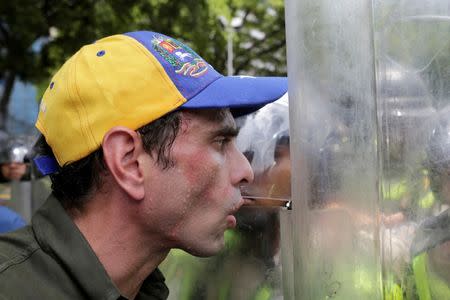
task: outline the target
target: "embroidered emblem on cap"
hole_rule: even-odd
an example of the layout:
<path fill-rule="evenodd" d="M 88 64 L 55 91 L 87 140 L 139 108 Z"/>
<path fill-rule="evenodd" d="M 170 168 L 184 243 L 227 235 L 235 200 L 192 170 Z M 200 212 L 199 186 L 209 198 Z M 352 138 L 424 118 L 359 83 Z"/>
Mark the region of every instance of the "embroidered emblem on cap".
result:
<path fill-rule="evenodd" d="M 191 49 L 175 40 L 161 36 L 156 35 L 152 40 L 152 44 L 155 51 L 159 53 L 165 61 L 167 61 L 170 65 L 174 67 L 176 73 L 185 76 L 195 77 L 199 77 L 205 74 L 208 70 L 208 64 L 197 54 Z"/>

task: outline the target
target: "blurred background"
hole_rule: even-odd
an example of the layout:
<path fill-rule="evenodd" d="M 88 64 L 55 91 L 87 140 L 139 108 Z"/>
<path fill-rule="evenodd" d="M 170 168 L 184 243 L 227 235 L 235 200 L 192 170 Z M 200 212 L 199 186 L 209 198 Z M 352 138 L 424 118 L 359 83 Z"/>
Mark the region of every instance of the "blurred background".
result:
<path fill-rule="evenodd" d="M 159 32 L 179 39 L 186 43 L 224 75 L 287 76 L 284 7 L 284 0 L 189 0 L 183 1 L 149 0 L 128 1 L 118 0 L 40 0 L 21 0 L 0 2 L 0 149 L 2 154 L 0 164 L 4 173 L 0 173 L 0 208 L 10 208 L 6 220 L 13 220 L 6 229 L 11 230 L 29 223 L 33 213 L 45 200 L 50 191 L 50 180 L 37 174 L 29 158 L 37 134 L 34 123 L 37 116 L 40 99 L 48 84 L 52 75 L 62 63 L 83 45 L 105 36 L 136 30 L 149 30 Z M 279 220 L 276 210 L 253 208 L 241 213 L 238 229 L 227 231 L 227 248 L 216 258 L 205 259 L 195 258 L 179 250 L 173 250 L 162 267 L 171 290 L 170 299 L 274 299 L 282 296 L 279 251 Z M 262 161 L 262 157 L 256 158 L 263 169 L 269 167 L 273 160 L 275 142 L 274 135 L 281 129 L 277 124 L 268 135 L 272 149 L 266 153 L 267 161 Z M 287 102 L 285 97 L 282 111 L 277 118 L 284 119 L 283 130 L 288 129 Z M 244 274 L 237 282 L 235 275 L 239 270 Z M 243 150 L 254 151 L 250 145 L 242 145 Z M 266 113 L 265 120 L 270 120 L 270 114 Z M 0 217 L 0 232 L 3 224 Z M 284 148 L 288 149 L 289 145 L 284 143 Z"/>
<path fill-rule="evenodd" d="M 82 45 L 107 35 L 142 29 L 157 31 L 183 40 L 224 75 L 289 76 L 289 94 L 254 114 L 238 119 L 241 131 L 236 142 L 255 170 L 255 183 L 242 188 L 244 195 L 266 199 L 266 207 L 245 207 L 238 211 L 238 228 L 226 232 L 226 247 L 217 257 L 195 258 L 177 249 L 173 250 L 161 266 L 171 291 L 170 299 L 252 300 L 303 299 L 360 299 L 413 300 L 450 299 L 450 0 L 202 0 L 170 1 L 155 0 L 121 1 L 44 1 L 18 0 L 0 2 L 0 135 L 1 165 L 5 172 L 0 183 L 0 203 L 17 213 L 16 226 L 24 226 L 49 193 L 49 182 L 34 171 L 28 157 L 36 134 L 34 123 L 40 98 L 53 72 Z M 292 200 L 292 209 L 276 207 L 273 202 Z"/>
<path fill-rule="evenodd" d="M 179 38 L 188 44 L 220 72 L 229 75 L 286 75 L 286 63 L 284 13 L 284 2 L 280 0 L 256 1 L 221 0 L 195 0 L 179 1 L 149 0 L 127 1 L 119 0 L 113 1 L 73 0 L 53 1 L 20 0 L 18 1 L 1 1 L 0 6 L 0 130 L 16 134 L 28 134 L 33 131 L 34 118 L 37 114 L 37 104 L 47 85 L 51 74 L 82 45 L 108 35 L 143 29 L 155 31 Z"/>

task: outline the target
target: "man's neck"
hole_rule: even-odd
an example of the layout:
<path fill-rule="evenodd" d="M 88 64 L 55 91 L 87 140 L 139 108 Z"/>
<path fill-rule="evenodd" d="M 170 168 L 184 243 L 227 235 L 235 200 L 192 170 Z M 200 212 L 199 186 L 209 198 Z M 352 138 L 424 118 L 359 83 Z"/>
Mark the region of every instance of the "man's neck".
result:
<path fill-rule="evenodd" d="M 109 205 L 112 201 L 108 198 L 109 204 L 102 200 L 89 203 L 96 203 L 91 205 L 81 214 L 71 214 L 75 223 L 86 239 L 97 256 L 111 279 L 119 290 L 121 294 L 129 299 L 134 299 L 139 291 L 144 281 L 157 267 L 165 258 L 170 250 L 159 247 L 160 244 L 156 237 L 153 239 L 145 235 L 130 221 L 134 217 L 126 213 L 126 209 Z M 95 211 L 91 215 L 89 211 Z"/>

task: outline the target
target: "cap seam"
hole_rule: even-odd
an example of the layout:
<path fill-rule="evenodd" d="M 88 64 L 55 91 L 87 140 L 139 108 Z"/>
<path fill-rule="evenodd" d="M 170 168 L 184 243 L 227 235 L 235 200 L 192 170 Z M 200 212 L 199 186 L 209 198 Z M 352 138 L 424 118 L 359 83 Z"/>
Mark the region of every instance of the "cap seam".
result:
<path fill-rule="evenodd" d="M 74 55 L 71 59 L 66 62 L 66 64 L 69 64 L 67 70 L 67 81 L 63 81 L 60 83 L 63 96 L 65 93 L 68 100 L 68 101 L 72 103 L 73 107 L 76 107 L 76 103 L 72 96 L 73 96 L 73 94 L 70 89 L 69 84 L 71 77 L 74 72 L 73 70 L 75 62 L 76 58 L 77 60 L 77 55 Z M 61 166 L 68 162 L 66 161 L 66 155 L 65 155 L 59 152 L 62 150 L 61 147 L 56 151 L 51 146 L 53 154 L 58 162 L 59 165 Z M 78 120 L 81 124 L 80 119 L 80 114 L 78 110 L 79 109 L 75 109 Z M 72 59 L 74 60 L 72 63 Z M 53 78 L 52 81 L 54 80 Z"/>
<path fill-rule="evenodd" d="M 82 130 L 82 134 L 83 132 L 85 133 L 87 138 L 92 140 L 90 142 L 86 141 L 85 141 L 88 147 L 88 149 L 90 149 L 90 145 L 91 143 L 95 145 L 95 138 L 92 131 L 91 130 L 89 125 L 91 124 L 83 102 L 82 102 L 78 88 L 78 83 L 77 79 L 76 74 L 77 63 L 80 58 L 82 51 L 81 51 L 74 57 L 75 59 L 71 76 L 73 76 L 74 88 L 77 98 L 78 101 L 83 111 L 83 114 L 77 108 L 77 113 Z M 83 120 L 83 115 L 84 113 L 84 118 L 86 119 L 86 123 L 84 127 Z M 82 155 L 78 154 L 77 156 L 79 157 Z M 71 100 L 75 102 L 75 99 Z"/>

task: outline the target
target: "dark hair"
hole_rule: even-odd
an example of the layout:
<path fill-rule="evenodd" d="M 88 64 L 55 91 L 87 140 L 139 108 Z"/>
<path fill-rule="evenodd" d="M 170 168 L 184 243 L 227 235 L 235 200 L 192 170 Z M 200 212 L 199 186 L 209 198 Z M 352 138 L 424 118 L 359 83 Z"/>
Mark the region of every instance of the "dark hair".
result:
<path fill-rule="evenodd" d="M 102 179 L 107 170 L 103 158 L 103 151 L 101 147 L 87 156 L 75 162 L 69 163 L 63 166 L 56 172 L 50 175 L 53 193 L 66 209 L 75 209 L 82 210 L 88 196 L 98 189 L 102 186 Z M 174 165 L 170 155 L 170 151 L 174 141 L 179 131 L 181 120 L 181 115 L 179 111 L 175 111 L 164 116 L 136 130 L 141 136 L 145 151 L 152 157 L 156 156 L 157 162 L 164 170 Z M 44 136 L 41 135 L 35 145 L 34 150 L 37 155 L 49 155 L 53 156 L 52 150 L 45 140 Z"/>

